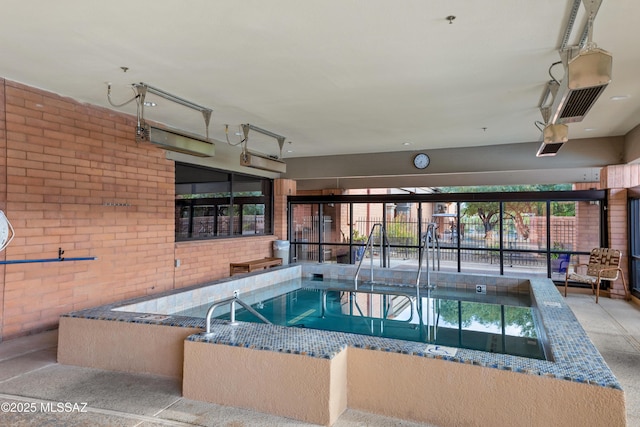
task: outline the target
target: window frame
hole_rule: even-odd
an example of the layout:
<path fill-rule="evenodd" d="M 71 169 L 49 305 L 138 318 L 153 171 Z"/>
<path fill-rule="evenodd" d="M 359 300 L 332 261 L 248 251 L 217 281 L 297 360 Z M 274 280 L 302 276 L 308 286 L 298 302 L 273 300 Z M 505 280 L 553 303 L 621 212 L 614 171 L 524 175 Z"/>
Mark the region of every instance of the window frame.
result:
<path fill-rule="evenodd" d="M 230 171 L 211 168 L 204 166 L 176 162 L 175 178 L 174 205 L 175 210 L 174 217 L 175 223 L 174 234 L 176 242 L 223 239 L 274 235 L 274 186 L 273 179 Z M 206 184 L 212 182 L 228 182 L 227 190 L 222 193 L 223 197 L 195 197 L 179 198 L 178 186 Z M 258 233 L 259 227 L 254 228 L 254 233 L 245 233 L 243 229 L 243 207 L 250 205 L 263 205 L 264 228 Z M 194 227 L 197 223 L 194 219 L 195 210 L 200 207 L 206 207 L 215 213 L 202 218 L 213 218 L 206 221 L 206 231 L 194 232 Z M 247 192 L 241 190 L 233 191 L 247 181 L 259 182 L 262 194 L 257 196 L 245 195 L 235 196 L 236 192 Z M 223 208 L 231 209 L 231 214 L 221 214 Z M 210 181 L 206 180 L 208 174 L 219 179 Z M 220 180 L 226 174 L 227 180 Z"/>

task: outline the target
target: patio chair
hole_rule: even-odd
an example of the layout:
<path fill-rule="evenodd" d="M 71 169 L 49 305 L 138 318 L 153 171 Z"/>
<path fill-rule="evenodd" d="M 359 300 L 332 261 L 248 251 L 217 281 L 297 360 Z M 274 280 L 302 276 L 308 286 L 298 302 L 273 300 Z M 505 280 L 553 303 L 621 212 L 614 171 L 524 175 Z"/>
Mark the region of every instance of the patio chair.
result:
<path fill-rule="evenodd" d="M 623 272 L 620 266 L 620 263 L 622 254 L 620 250 L 608 248 L 595 248 L 591 251 L 588 264 L 581 263 L 573 264 L 569 264 L 566 271 L 564 296 L 567 297 L 567 288 L 569 280 L 577 282 L 590 284 L 592 289 L 596 296 L 596 303 L 598 303 L 600 284 L 602 280 L 615 281 L 621 275 L 625 291 L 626 298 L 629 299 L 630 295 Z M 586 273 L 583 274 L 578 272 L 578 267 L 586 267 Z"/>

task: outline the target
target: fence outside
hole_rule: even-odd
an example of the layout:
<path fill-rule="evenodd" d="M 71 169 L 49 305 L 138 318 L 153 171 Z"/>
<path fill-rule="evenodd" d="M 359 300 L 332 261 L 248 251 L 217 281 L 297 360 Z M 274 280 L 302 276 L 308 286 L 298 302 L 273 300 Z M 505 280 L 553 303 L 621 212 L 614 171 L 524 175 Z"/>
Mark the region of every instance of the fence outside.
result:
<path fill-rule="evenodd" d="M 442 262 L 457 262 L 459 257 L 461 263 L 500 264 L 500 233 L 498 228 L 486 230 L 484 224 L 476 217 L 461 216 L 460 221 L 460 234 L 455 221 L 440 225 L 437 230 Z M 546 217 L 527 217 L 526 230 L 526 237 L 519 233 L 514 220 L 510 218 L 504 218 L 502 236 L 503 264 L 510 267 L 519 266 L 546 268 L 547 262 L 547 240 Z M 341 249 L 341 245 L 349 245 L 349 239 L 344 236 L 337 237 L 330 217 L 324 217 L 321 225 L 318 216 L 298 217 L 299 230 L 294 240 L 302 245 L 295 249 L 298 259 L 302 261 L 318 261 L 320 237 L 323 244 L 323 261 L 345 262 L 347 249 Z M 417 221 L 405 220 L 400 216 L 387 223 L 385 228 L 391 249 L 391 257 L 399 261 L 418 260 L 419 230 L 427 230 L 427 221 L 419 229 Z M 552 251 L 571 251 L 575 246 L 575 217 L 551 217 L 550 225 L 551 242 L 549 246 Z M 354 235 L 359 237 L 353 241 L 353 245 L 362 245 L 374 224 L 382 222 L 382 218 L 370 218 L 357 218 L 354 224 Z M 552 262 L 558 258 L 558 254 L 552 254 Z M 374 241 L 378 241 L 378 236 L 374 236 Z"/>

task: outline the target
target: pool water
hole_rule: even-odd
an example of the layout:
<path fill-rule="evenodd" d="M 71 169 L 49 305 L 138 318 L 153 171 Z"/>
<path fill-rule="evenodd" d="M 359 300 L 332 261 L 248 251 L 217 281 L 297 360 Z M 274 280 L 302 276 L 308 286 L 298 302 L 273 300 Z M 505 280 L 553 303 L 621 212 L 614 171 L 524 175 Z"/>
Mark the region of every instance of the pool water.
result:
<path fill-rule="evenodd" d="M 478 295 L 444 288 L 431 291 L 421 290 L 421 296 L 417 300 L 414 288 L 392 286 L 364 287 L 354 292 L 352 284 L 317 281 L 306 281 L 278 296 L 261 291 L 258 295 L 240 295 L 241 300 L 251 303 L 252 307 L 274 324 L 291 327 L 319 329 L 412 341 L 541 359 L 546 359 L 535 321 L 535 313 L 531 307 L 528 294 L 517 298 L 511 295 L 495 298 L 490 302 L 478 301 Z M 237 304 L 235 320 L 249 322 L 262 322 Z M 209 304 L 173 314 L 200 317 L 205 317 Z M 218 319 L 229 319 L 229 314 L 220 308 L 219 314 Z"/>

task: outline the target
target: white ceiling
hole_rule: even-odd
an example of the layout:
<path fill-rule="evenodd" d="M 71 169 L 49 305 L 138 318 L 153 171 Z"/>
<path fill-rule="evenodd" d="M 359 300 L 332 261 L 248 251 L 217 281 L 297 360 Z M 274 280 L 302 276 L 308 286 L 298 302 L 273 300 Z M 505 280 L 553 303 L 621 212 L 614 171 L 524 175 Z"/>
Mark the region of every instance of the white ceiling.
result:
<path fill-rule="evenodd" d="M 540 132 L 533 123 L 542 119 L 538 107 L 550 65 L 560 59 L 558 50 L 573 0 L 400 0 L 251 0 L 239 1 L 113 0 L 98 2 L 74 0 L 4 1 L 0 21 L 0 76 L 96 105 L 135 114 L 135 103 L 119 109 L 107 103 L 107 82 L 112 82 L 112 100 L 118 104 L 132 97 L 131 83 L 143 82 L 214 110 L 209 136 L 224 141 L 224 124 L 249 123 L 287 137 L 284 158 L 477 146 L 540 141 Z M 624 135 L 640 122 L 640 50 L 636 44 L 640 38 L 640 0 L 604 0 L 594 23 L 593 41 L 613 55 L 613 80 L 584 121 L 569 125 L 569 139 Z M 145 112 L 146 118 L 201 135 L 206 131 L 201 113 L 156 98 L 158 106 Z M 257 151 L 278 151 L 276 142 L 250 134 L 250 142 L 265 145 Z M 585 17 L 583 4 L 569 44 L 576 44 Z M 556 78 L 562 79 L 562 66 L 553 68 Z M 629 96 L 621 101 L 611 101 L 612 96 Z M 445 17 L 456 15 L 451 24 Z"/>

